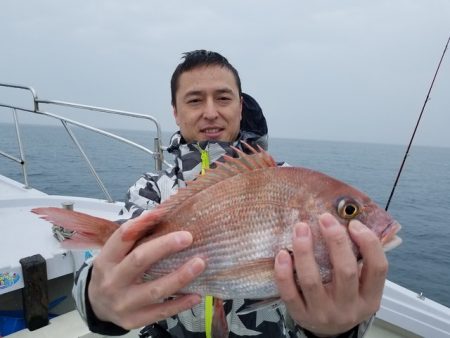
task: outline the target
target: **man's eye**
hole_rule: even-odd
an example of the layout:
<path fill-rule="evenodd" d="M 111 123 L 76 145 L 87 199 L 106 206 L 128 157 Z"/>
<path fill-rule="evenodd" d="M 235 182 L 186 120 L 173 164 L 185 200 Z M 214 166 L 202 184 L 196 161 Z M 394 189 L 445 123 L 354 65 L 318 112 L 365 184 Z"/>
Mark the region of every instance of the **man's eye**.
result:
<path fill-rule="evenodd" d="M 189 104 L 195 104 L 200 102 L 201 100 L 197 98 L 192 98 L 194 99 L 190 99 L 186 102 Z"/>

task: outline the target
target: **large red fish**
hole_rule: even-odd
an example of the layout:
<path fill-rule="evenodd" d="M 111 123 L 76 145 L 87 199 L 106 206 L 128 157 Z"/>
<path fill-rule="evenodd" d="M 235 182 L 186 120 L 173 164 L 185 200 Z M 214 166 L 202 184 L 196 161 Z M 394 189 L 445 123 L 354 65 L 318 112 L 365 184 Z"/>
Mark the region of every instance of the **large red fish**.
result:
<path fill-rule="evenodd" d="M 138 222 L 123 233 L 124 239 L 141 242 L 170 232 L 183 229 L 191 232 L 195 241 L 190 247 L 162 260 L 151 267 L 144 277 L 149 280 L 156 279 L 176 269 L 193 256 L 199 256 L 205 259 L 207 266 L 206 271 L 181 292 L 213 296 L 222 299 L 242 298 L 249 299 L 277 298 L 278 292 L 274 277 L 274 258 L 281 249 L 292 250 L 292 236 L 294 224 L 300 221 L 307 222 L 310 226 L 314 242 L 314 253 L 324 282 L 331 281 L 332 269 L 326 245 L 319 229 L 318 216 L 325 212 L 333 214 L 346 227 L 351 219 L 358 219 L 375 232 L 386 249 L 394 247 L 402 241 L 395 235 L 401 227 L 389 214 L 375 204 L 368 196 L 346 184 L 316 171 L 295 167 L 278 167 L 272 157 L 263 150 L 248 155 L 236 149 L 240 158 L 225 157 L 225 162 L 194 181 L 157 207 L 141 216 L 144 221 Z M 55 208 L 36 208 L 33 212 L 73 233 L 62 245 L 75 247 L 101 247 L 118 227 L 116 223 L 76 212 Z M 353 244 L 354 255 L 359 256 L 358 248 Z"/>

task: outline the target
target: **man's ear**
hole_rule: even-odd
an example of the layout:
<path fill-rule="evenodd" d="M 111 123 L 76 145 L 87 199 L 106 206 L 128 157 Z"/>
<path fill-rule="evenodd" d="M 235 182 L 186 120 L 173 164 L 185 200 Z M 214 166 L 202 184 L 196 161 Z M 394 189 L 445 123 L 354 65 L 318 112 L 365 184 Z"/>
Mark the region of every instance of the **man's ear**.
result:
<path fill-rule="evenodd" d="M 177 126 L 179 126 L 178 115 L 177 109 L 176 109 L 175 105 L 172 105 L 173 111 L 173 115 L 175 119 Z"/>
<path fill-rule="evenodd" d="M 242 120 L 242 116 L 243 116 L 242 112 L 243 106 L 243 97 L 241 94 L 240 99 L 240 120 Z"/>

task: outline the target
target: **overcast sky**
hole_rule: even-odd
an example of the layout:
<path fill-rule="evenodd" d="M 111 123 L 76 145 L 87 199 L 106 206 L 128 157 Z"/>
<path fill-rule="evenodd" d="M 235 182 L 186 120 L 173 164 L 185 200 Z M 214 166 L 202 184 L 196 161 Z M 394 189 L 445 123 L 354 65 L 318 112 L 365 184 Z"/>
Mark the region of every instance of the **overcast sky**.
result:
<path fill-rule="evenodd" d="M 269 134 L 274 137 L 407 144 L 409 140 L 436 68 L 450 33 L 450 0 L 304 1 L 230 0 L 217 2 L 196 0 L 164 1 L 105 0 L 101 1 L 35 1 L 1 0 L 0 5 L 0 81 L 33 86 L 41 99 L 56 99 L 151 114 L 159 119 L 165 131 L 175 130 L 170 103 L 169 79 L 183 52 L 198 49 L 214 50 L 224 54 L 240 73 L 244 91 L 255 97 L 263 108 L 269 124 Z M 444 59 L 414 144 L 450 146 L 450 50 Z M 144 125 L 121 122 L 112 126 L 136 128 Z M 0 88 L 0 102 L 5 102 L 11 95 Z M 0 109 L 0 121 L 7 121 L 5 111 Z M 78 117 L 82 120 L 91 114 L 85 112 Z M 20 115 L 22 121 L 29 120 L 29 115 Z"/>

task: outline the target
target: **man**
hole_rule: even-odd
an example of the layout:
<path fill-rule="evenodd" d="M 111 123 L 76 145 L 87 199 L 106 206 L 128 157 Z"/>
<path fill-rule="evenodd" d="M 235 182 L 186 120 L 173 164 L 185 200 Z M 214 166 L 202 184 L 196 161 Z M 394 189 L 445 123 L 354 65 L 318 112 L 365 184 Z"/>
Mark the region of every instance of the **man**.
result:
<path fill-rule="evenodd" d="M 157 322 L 161 327 L 175 337 L 204 337 L 208 324 L 205 320 L 205 302 L 197 295 L 187 295 L 173 299 L 169 297 L 194 280 L 205 268 L 205 262 L 200 258 L 192 258 L 178 270 L 158 280 L 143 283 L 141 277 L 150 266 L 159 260 L 190 245 L 193 237 L 187 232 L 180 231 L 157 238 L 135 247 L 133 243 L 121 240 L 121 231 L 134 222 L 144 209 L 150 209 L 173 194 L 188 181 L 195 179 L 208 164 L 217 161 L 225 154 L 234 154 L 231 145 L 240 147 L 243 140 L 252 143 L 264 142 L 267 132 L 264 118 L 255 101 L 242 92 L 238 73 L 224 57 L 217 53 L 200 50 L 188 53 L 173 74 L 171 84 L 173 113 L 180 130 L 172 138 L 169 151 L 175 155 L 175 168 L 159 174 L 146 174 L 129 190 L 127 202 L 122 214 L 127 221 L 113 234 L 96 258 L 86 262 L 79 272 L 73 292 L 79 310 L 92 331 L 107 334 L 124 334 L 126 330 Z M 285 305 L 279 308 L 263 308 L 244 315 L 235 313 L 249 300 L 227 300 L 224 305 L 231 337 L 257 336 L 262 337 L 326 337 L 330 336 L 359 337 L 363 335 L 373 314 L 378 310 L 387 271 L 387 262 L 380 243 L 374 234 L 357 220 L 350 223 L 349 232 L 330 214 L 320 216 L 321 231 L 327 243 L 334 270 L 332 282 L 323 286 L 313 254 L 311 233 L 307 224 L 300 223 L 295 226 L 293 237 L 294 259 L 284 250 L 279 252 L 275 261 L 275 274 L 281 297 Z M 360 249 L 364 264 L 359 267 L 351 249 L 348 232 Z M 301 287 L 299 292 L 294 275 L 294 268 Z"/>

